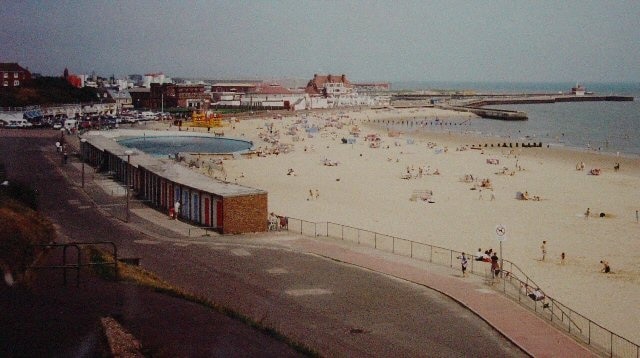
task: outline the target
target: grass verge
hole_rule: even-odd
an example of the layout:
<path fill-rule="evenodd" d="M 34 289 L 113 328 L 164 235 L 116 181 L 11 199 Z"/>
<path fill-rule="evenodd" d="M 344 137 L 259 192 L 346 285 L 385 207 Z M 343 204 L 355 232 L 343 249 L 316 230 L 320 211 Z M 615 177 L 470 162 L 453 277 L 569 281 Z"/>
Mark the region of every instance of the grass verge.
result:
<path fill-rule="evenodd" d="M 136 266 L 129 265 L 124 263 L 118 263 L 118 275 L 120 280 L 134 283 L 138 285 L 151 288 L 155 291 L 202 305 L 233 319 L 239 320 L 245 324 L 274 338 L 286 344 L 298 352 L 311 357 L 320 357 L 319 353 L 307 346 L 291 339 L 275 329 L 253 319 L 241 313 L 213 302 L 203 297 L 192 294 L 178 287 L 174 286 L 158 277 L 153 273 Z M 115 279 L 115 273 L 113 269 L 113 257 L 111 254 L 94 247 L 88 247 L 87 250 L 92 263 L 103 263 L 106 265 L 92 265 L 94 271 L 103 278 L 111 280 Z"/>

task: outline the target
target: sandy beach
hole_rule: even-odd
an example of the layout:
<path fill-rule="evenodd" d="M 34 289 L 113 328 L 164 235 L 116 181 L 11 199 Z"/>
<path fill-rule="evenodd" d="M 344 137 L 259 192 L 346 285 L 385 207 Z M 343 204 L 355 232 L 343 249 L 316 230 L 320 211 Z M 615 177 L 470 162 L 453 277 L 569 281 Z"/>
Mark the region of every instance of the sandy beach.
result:
<path fill-rule="evenodd" d="M 549 295 L 596 322 L 636 343 L 640 343 L 640 228 L 635 212 L 640 209 L 640 160 L 635 158 L 559 148 L 499 148 L 490 146 L 505 140 L 449 133 L 446 126 L 461 125 L 476 118 L 472 115 L 429 108 L 414 109 L 370 109 L 317 112 L 243 119 L 224 128 L 225 137 L 251 140 L 263 155 L 224 160 L 222 166 L 209 166 L 206 158 L 200 168 L 203 173 L 269 191 L 269 212 L 316 222 L 328 221 L 467 252 L 499 247 L 494 230 L 499 223 L 507 228 L 503 249 L 504 257 L 520 266 Z M 432 127 L 430 132 L 392 133 L 385 128 L 387 122 L 437 117 L 445 125 Z M 608 260 L 613 273 L 602 274 L 600 260 Z M 486 149 L 470 149 L 468 145 L 488 143 Z M 546 240 L 546 259 L 542 261 L 541 243 Z M 517 192 L 528 194 L 530 200 L 517 200 Z M 344 144 L 342 139 L 351 138 L 357 132 L 356 142 Z M 600 175 L 590 175 L 591 168 L 600 168 Z M 565 263 L 560 263 L 560 254 L 565 252 Z M 585 170 L 575 169 L 583 161 Z M 274 151 L 276 142 L 278 154 L 265 154 Z M 620 170 L 613 170 L 616 163 L 620 164 Z"/>

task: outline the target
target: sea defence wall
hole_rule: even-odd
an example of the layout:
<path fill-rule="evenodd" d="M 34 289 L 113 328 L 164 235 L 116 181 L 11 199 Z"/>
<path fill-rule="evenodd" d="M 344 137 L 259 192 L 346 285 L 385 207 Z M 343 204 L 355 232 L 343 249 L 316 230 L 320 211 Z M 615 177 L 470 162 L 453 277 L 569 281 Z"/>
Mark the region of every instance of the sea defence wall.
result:
<path fill-rule="evenodd" d="M 487 118 L 512 121 L 519 120 L 526 120 L 529 118 L 525 112 L 519 111 L 503 110 L 499 109 L 481 108 L 469 106 L 438 106 L 443 109 L 464 112 L 470 112 L 475 114 L 483 118 Z"/>
<path fill-rule="evenodd" d="M 619 96 L 613 95 L 609 96 L 587 95 L 582 96 L 570 95 L 559 95 L 555 96 L 517 97 L 483 98 L 466 105 L 469 107 L 482 107 L 490 105 L 530 104 L 556 103 L 561 102 L 582 102 L 605 101 L 633 101 L 635 97 L 629 96 Z"/>
<path fill-rule="evenodd" d="M 634 96 L 604 95 L 598 95 L 588 94 L 584 95 L 562 94 L 497 94 L 488 94 L 484 95 L 472 94 L 453 94 L 445 95 L 423 94 L 396 94 L 392 98 L 399 101 L 429 101 L 436 107 L 442 109 L 473 113 L 483 118 L 487 118 L 512 121 L 528 120 L 527 112 L 483 107 L 494 105 L 533 104 L 558 103 L 565 102 L 620 101 L 634 101 Z"/>

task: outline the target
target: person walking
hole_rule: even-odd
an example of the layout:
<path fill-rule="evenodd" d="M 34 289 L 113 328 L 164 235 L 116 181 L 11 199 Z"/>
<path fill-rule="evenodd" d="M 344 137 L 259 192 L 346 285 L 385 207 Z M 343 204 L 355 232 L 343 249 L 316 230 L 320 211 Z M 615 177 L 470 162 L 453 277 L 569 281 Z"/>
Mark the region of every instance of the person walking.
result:
<path fill-rule="evenodd" d="M 178 219 L 179 215 L 180 215 L 180 211 L 181 203 L 177 200 L 174 205 L 174 219 Z"/>
<path fill-rule="evenodd" d="M 541 246 L 540 247 L 542 253 L 542 257 L 541 261 L 545 261 L 546 254 L 547 252 L 546 245 L 546 241 L 543 241 Z"/>
<path fill-rule="evenodd" d="M 495 279 L 499 277 L 500 270 L 499 259 L 499 258 L 495 252 L 494 252 L 491 257 L 491 265 L 492 279 Z"/>
<path fill-rule="evenodd" d="M 461 256 L 456 257 L 461 260 L 461 263 L 462 277 L 466 277 L 466 272 L 468 265 L 468 260 L 464 252 L 462 252 Z"/>

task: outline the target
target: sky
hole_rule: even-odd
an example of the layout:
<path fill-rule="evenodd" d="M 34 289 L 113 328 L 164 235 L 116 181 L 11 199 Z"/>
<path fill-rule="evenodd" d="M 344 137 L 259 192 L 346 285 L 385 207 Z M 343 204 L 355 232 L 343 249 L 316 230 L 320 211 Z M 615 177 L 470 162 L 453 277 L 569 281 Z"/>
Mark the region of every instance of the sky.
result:
<path fill-rule="evenodd" d="M 17 62 L 32 71 L 46 75 L 61 75 L 65 67 L 77 74 L 94 72 L 105 77 L 162 72 L 171 77 L 226 79 L 313 78 L 313 74 L 346 74 L 351 81 L 585 82 L 640 82 L 640 1 L 592 1 L 586 0 L 540 1 L 458 1 L 454 0 L 430 1 L 389 0 L 385 1 L 242 1 L 172 1 L 117 1 L 0 0 L 0 62 Z"/>

